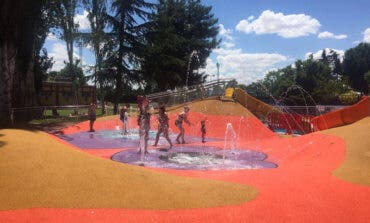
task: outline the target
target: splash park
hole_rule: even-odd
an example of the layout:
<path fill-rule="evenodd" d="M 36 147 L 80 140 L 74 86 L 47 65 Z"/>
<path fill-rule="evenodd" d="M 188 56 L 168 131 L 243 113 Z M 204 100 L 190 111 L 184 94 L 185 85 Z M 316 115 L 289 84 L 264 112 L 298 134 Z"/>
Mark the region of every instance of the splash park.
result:
<path fill-rule="evenodd" d="M 147 153 L 138 150 L 141 142 L 136 114 L 127 119 L 127 133 L 123 129 L 118 116 L 111 116 L 98 119 L 94 125 L 95 132 L 89 132 L 89 121 L 68 126 L 53 134 L 37 131 L 10 129 L 0 129 L 0 201 L 0 222 L 195 222 L 370 222 L 370 190 L 370 98 L 365 96 L 358 103 L 348 107 L 305 119 L 293 117 L 254 98 L 239 89 L 234 89 L 232 98 L 226 90 L 223 96 L 194 100 L 190 98 L 185 102 L 167 108 L 169 120 L 169 138 L 173 144 L 172 148 L 163 136 L 154 147 L 158 126 L 156 107 L 152 112 L 147 144 Z M 185 105 L 189 108 L 188 119 L 192 125 L 185 125 L 185 143 L 175 143 L 179 131 L 174 122 Z M 202 143 L 201 120 L 205 120 L 206 138 Z M 278 134 L 282 129 L 286 133 Z"/>

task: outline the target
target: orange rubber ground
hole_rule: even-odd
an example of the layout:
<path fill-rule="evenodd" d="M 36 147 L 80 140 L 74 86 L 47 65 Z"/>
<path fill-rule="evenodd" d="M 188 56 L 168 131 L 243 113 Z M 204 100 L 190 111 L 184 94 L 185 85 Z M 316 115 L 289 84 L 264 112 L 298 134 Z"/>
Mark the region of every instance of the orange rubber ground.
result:
<path fill-rule="evenodd" d="M 240 139 L 240 147 L 261 151 L 269 155 L 268 160 L 275 162 L 279 167 L 275 169 L 240 170 L 214 171 L 186 171 L 157 169 L 157 170 L 179 175 L 213 179 L 251 185 L 260 192 L 255 200 L 236 206 L 219 207 L 199 209 L 173 210 L 92 209 L 64 209 L 42 208 L 0 211 L 0 222 L 22 223 L 51 222 L 75 222 L 82 223 L 105 222 L 200 222 L 204 223 L 225 222 L 370 222 L 370 187 L 353 184 L 339 179 L 332 175 L 332 171 L 338 167 L 345 158 L 346 148 L 345 143 L 341 138 L 320 133 L 314 133 L 299 137 L 282 139 L 276 136 L 254 117 L 241 117 L 215 116 L 207 116 L 207 129 L 210 137 L 223 137 L 226 123 L 231 122 Z M 187 134 L 198 135 L 200 130 L 199 121 L 204 116 L 199 113 L 191 113 L 189 118 L 196 126 L 186 127 Z M 119 123 L 116 118 L 109 121 L 96 122 L 95 129 L 112 129 Z M 87 152 L 107 158 L 118 150 L 108 149 L 104 150 L 90 150 Z M 64 133 L 70 133 L 87 130 L 88 122 L 64 129 Z M 223 147 L 223 142 L 213 142 L 207 144 Z M 131 120 L 130 126 L 135 127 L 135 120 Z M 175 127 L 171 124 L 171 130 L 176 131 Z"/>

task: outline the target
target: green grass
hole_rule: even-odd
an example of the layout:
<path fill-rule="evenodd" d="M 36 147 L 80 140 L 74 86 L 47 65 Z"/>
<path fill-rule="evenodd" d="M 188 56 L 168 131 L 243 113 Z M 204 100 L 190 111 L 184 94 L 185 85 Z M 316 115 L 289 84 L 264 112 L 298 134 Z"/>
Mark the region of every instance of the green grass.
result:
<path fill-rule="evenodd" d="M 52 111 L 53 110 L 48 110 L 44 111 L 43 117 L 36 119 L 31 120 L 28 124 L 35 125 L 47 125 L 58 124 L 68 122 L 68 123 L 81 122 L 89 119 L 88 114 L 87 116 L 88 110 L 87 108 L 83 108 L 78 110 L 78 114 L 76 116 L 74 110 L 75 109 L 68 109 L 58 110 L 58 112 L 59 116 L 53 116 Z M 96 112 L 97 117 L 101 117 L 106 116 L 113 115 L 113 109 L 107 108 L 106 110 L 106 114 L 104 116 L 101 109 L 97 109 Z"/>
<path fill-rule="evenodd" d="M 43 114 L 43 117 L 36 119 L 31 120 L 31 121 L 27 123 L 34 126 L 53 125 L 57 125 L 65 123 L 75 123 L 84 121 L 89 120 L 88 113 L 88 108 L 82 108 L 78 110 L 78 115 L 75 115 L 74 109 L 59 109 L 58 112 L 59 116 L 53 116 L 52 111 L 53 110 L 45 110 Z M 103 109 L 99 108 L 96 110 L 96 116 L 99 117 L 109 116 L 113 115 L 113 106 L 107 106 L 106 109 L 106 114 L 102 115 L 102 110 Z M 137 110 L 137 105 L 135 104 L 129 104 L 132 108 L 131 112 L 136 114 Z M 123 105 L 121 103 L 118 108 L 121 109 Z"/>

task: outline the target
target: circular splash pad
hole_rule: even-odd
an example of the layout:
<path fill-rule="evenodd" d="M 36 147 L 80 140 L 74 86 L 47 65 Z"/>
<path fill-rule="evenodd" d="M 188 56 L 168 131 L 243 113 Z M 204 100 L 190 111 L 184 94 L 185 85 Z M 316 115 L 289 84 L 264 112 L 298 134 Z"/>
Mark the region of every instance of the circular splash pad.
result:
<path fill-rule="evenodd" d="M 237 169 L 250 169 L 271 168 L 275 168 L 278 166 L 272 162 L 266 161 L 267 155 L 261 152 L 249 150 L 234 149 L 232 150 L 224 150 L 217 147 L 207 146 L 177 146 L 168 150 L 164 148 L 153 150 L 149 150 L 149 153 L 142 156 L 137 149 L 131 149 L 119 152 L 112 156 L 112 160 L 124 163 L 159 168 L 179 169 L 200 170 L 214 170 Z"/>

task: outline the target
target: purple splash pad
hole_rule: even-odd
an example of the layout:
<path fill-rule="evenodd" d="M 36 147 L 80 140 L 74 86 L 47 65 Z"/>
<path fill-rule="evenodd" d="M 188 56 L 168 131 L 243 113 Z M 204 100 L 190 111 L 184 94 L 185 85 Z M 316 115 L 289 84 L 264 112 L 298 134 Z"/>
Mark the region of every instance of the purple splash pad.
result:
<path fill-rule="evenodd" d="M 124 148 L 138 148 L 139 144 L 139 140 L 134 140 L 122 138 L 121 139 L 115 138 L 107 138 L 103 137 L 97 132 L 92 133 L 88 132 L 81 132 L 72 134 L 65 135 L 61 135 L 58 137 L 82 149 L 104 149 L 111 148 L 115 149 L 115 148 L 119 149 Z"/>
<path fill-rule="evenodd" d="M 165 148 L 161 149 L 151 150 L 142 158 L 137 149 L 131 149 L 119 152 L 112 156 L 112 160 L 119 162 L 136 165 L 160 168 L 178 169 L 201 170 L 214 170 L 237 169 L 250 169 L 271 168 L 275 168 L 278 166 L 271 162 L 265 160 L 268 156 L 261 152 L 249 150 L 241 150 L 237 149 L 231 150 L 223 150 L 217 147 L 205 146 L 176 146 L 166 152 Z"/>
<path fill-rule="evenodd" d="M 80 132 L 72 134 L 60 135 L 56 135 L 60 138 L 82 149 L 110 149 L 135 148 L 139 148 L 139 137 L 137 129 L 130 129 L 127 135 L 123 134 L 122 130 L 99 130 L 95 132 Z M 193 136 L 185 136 L 185 141 L 188 143 L 201 142 L 201 138 Z M 149 145 L 154 144 L 154 142 L 157 131 L 149 131 Z M 158 144 L 159 146 L 163 145 L 164 146 L 168 145 L 168 142 L 161 136 Z M 171 141 L 174 143 L 177 135 L 175 134 L 170 134 Z M 222 139 L 211 138 L 207 138 L 206 141 L 219 141 Z"/>

